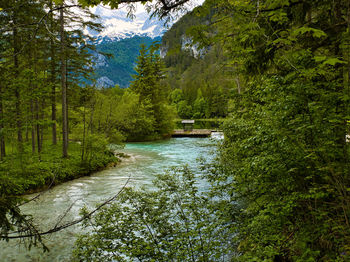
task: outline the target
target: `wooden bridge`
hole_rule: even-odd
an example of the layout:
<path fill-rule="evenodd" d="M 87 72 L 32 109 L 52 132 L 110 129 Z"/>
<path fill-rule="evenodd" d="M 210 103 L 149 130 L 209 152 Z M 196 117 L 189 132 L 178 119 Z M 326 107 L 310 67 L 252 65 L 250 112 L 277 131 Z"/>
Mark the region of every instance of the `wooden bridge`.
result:
<path fill-rule="evenodd" d="M 172 134 L 172 137 L 211 137 L 212 132 L 223 132 L 219 130 L 209 129 L 196 129 L 192 128 L 194 127 L 195 120 L 182 120 L 181 122 L 183 126 L 183 129 L 175 129 Z"/>
<path fill-rule="evenodd" d="M 189 130 L 177 129 L 172 133 L 172 137 L 210 137 L 212 132 L 216 132 L 216 130 L 206 129 L 195 129 Z"/>

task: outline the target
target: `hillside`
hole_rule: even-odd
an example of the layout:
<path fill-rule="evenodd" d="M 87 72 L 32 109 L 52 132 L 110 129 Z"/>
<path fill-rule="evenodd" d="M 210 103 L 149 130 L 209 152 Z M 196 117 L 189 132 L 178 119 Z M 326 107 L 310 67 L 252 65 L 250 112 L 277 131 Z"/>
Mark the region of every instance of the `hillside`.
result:
<path fill-rule="evenodd" d="M 226 74 L 225 58 L 219 43 L 212 44 L 209 37 L 205 40 L 202 36 L 205 25 L 211 22 L 214 12 L 210 11 L 205 17 L 199 17 L 196 13 L 200 8 L 196 8 L 190 13 L 184 16 L 165 33 L 162 39 L 161 54 L 164 60 L 168 73 L 166 83 L 171 89 L 170 99 L 177 111 L 179 118 L 219 118 L 226 117 L 228 113 L 228 107 L 229 101 L 232 96 L 232 80 Z M 206 32 L 208 36 L 213 32 Z M 197 42 L 196 39 L 202 40 Z"/>

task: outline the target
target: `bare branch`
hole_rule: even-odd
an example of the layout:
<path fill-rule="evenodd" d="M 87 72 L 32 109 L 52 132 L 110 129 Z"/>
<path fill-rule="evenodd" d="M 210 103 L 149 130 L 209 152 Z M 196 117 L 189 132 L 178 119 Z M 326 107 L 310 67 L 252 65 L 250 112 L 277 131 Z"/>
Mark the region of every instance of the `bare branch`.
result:
<path fill-rule="evenodd" d="M 21 203 L 15 207 L 19 207 L 29 203 L 36 200 L 37 199 L 42 195 L 48 191 L 53 185 L 55 181 L 56 177 L 57 174 L 55 174 L 50 184 L 47 189 L 46 189 L 42 191 L 34 197 L 33 198 L 26 201 L 22 203 Z"/>
<path fill-rule="evenodd" d="M 40 238 L 41 236 L 51 234 L 62 230 L 72 226 L 78 224 L 94 215 L 96 212 L 102 208 L 116 199 L 123 191 L 125 189 L 131 178 L 131 174 L 126 181 L 126 182 L 120 190 L 113 196 L 98 206 L 92 211 L 78 219 L 72 221 L 62 225 L 61 226 L 57 226 L 60 222 L 60 221 L 52 228 L 46 231 L 42 232 L 37 231 L 32 229 L 29 234 L 21 235 L 12 235 L 6 236 L 0 235 L 0 239 L 16 239 L 31 238 L 36 237 Z M 35 233 L 31 232 L 34 231 Z"/>

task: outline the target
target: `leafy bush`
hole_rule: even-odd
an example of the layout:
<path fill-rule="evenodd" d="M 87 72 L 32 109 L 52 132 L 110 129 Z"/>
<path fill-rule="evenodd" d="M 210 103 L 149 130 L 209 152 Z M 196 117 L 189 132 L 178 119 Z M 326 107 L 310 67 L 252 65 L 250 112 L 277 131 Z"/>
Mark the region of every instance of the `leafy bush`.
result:
<path fill-rule="evenodd" d="M 134 190 L 130 188 L 125 188 L 120 197 L 119 201 L 102 210 L 89 221 L 85 221 L 85 225 L 91 232 L 80 236 L 76 243 L 74 254 L 74 261 L 131 261 L 135 260 L 144 261 L 216 261 L 227 258 L 230 252 L 230 243 L 229 224 L 222 224 L 215 214 L 215 200 L 209 197 L 207 193 L 200 191 L 197 184 L 198 178 L 186 167 L 185 167 L 180 169 L 175 169 L 157 177 L 154 183 L 155 188 L 150 189 Z"/>

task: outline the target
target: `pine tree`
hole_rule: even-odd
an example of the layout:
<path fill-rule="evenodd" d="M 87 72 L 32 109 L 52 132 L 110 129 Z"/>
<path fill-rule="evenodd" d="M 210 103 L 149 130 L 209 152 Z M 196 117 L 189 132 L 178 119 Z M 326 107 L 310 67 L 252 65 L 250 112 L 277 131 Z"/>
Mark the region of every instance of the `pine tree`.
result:
<path fill-rule="evenodd" d="M 137 74 L 134 76 L 134 80 L 129 88 L 139 95 L 140 99 L 140 103 L 145 105 L 150 104 L 151 112 L 155 120 L 154 127 L 156 131 L 159 135 L 163 135 L 167 134 L 171 131 L 172 123 L 171 124 L 172 114 L 167 104 L 165 87 L 161 83 L 161 81 L 164 77 L 164 66 L 159 56 L 156 52 L 157 50 L 157 46 L 152 46 L 147 49 L 145 45 L 141 45 L 140 53 L 135 70 Z"/>

